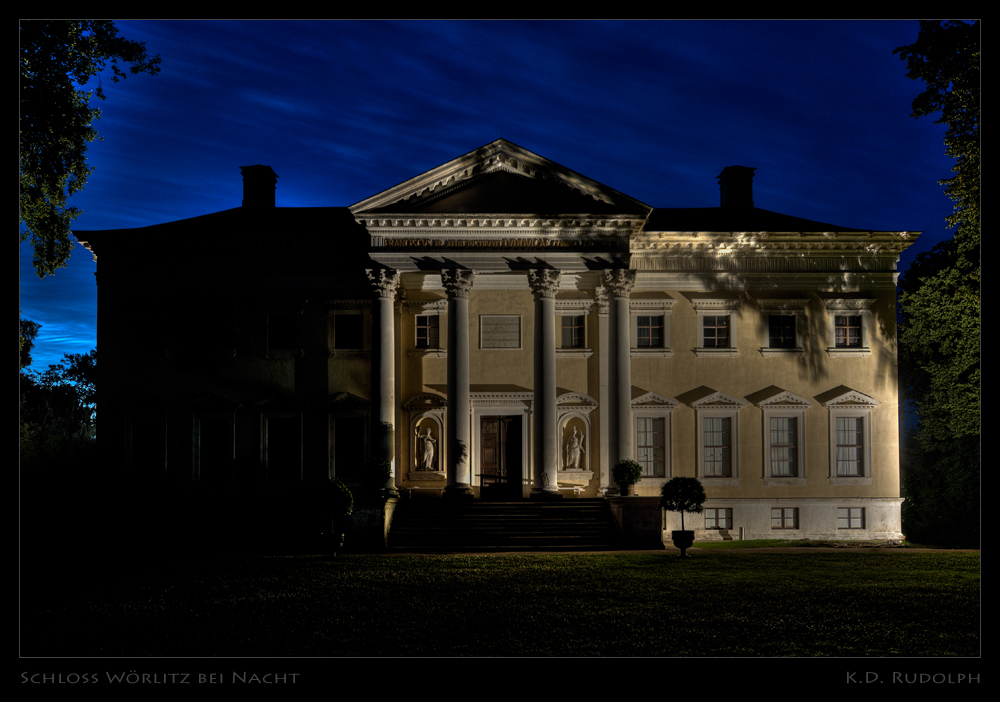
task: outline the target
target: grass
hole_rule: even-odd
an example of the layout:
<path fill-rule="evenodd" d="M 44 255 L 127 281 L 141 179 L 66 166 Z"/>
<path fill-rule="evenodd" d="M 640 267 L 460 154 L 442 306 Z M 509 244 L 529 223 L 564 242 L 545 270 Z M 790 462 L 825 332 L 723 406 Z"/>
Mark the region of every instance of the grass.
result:
<path fill-rule="evenodd" d="M 589 554 L 454 556 L 282 556 L 233 558 L 169 564 L 96 578 L 59 572 L 58 563 L 48 563 L 57 577 L 22 589 L 22 656 L 839 656 L 979 656 L 980 554 L 864 551 L 783 553 L 703 550 L 685 561 L 672 554 Z M 66 588 L 66 582 L 91 584 L 85 589 Z"/>

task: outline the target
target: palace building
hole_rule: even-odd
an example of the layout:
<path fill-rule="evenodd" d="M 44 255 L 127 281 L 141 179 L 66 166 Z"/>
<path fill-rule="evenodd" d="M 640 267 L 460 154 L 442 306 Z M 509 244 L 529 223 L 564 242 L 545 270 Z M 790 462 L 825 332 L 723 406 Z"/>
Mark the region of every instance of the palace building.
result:
<path fill-rule="evenodd" d="M 709 495 L 703 515 L 688 516 L 701 539 L 739 532 L 746 538 L 901 538 L 895 281 L 897 258 L 919 233 L 844 228 L 760 209 L 753 203 L 753 167 L 726 166 L 717 178 L 722 202 L 715 208 L 654 208 L 502 139 L 346 208 L 276 208 L 276 175 L 269 166 L 243 166 L 244 202 L 236 209 L 144 228 L 75 233 L 98 261 L 101 443 L 106 455 L 128 473 L 184 482 L 284 484 L 330 477 L 357 483 L 368 459 L 389 457 L 395 487 L 404 498 L 620 499 L 610 471 L 619 458 L 633 458 L 644 468 L 636 493 L 651 499 L 672 476 L 697 476 Z M 661 528 L 679 528 L 679 516 L 670 513 Z"/>

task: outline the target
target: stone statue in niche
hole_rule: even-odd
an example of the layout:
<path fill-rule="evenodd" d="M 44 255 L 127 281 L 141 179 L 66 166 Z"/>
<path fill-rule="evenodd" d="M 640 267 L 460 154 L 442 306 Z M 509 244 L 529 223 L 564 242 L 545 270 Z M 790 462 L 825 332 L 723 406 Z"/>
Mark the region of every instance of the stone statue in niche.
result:
<path fill-rule="evenodd" d="M 566 470 L 579 470 L 582 456 L 585 451 L 583 444 L 584 433 L 580 432 L 574 426 L 573 432 L 567 442 L 566 449 Z"/>
<path fill-rule="evenodd" d="M 419 458 L 418 470 L 425 470 L 430 471 L 435 470 L 435 448 L 436 440 L 432 437 L 430 428 L 426 429 L 424 435 L 421 435 L 418 426 L 415 431 L 418 445 L 420 449 Z"/>

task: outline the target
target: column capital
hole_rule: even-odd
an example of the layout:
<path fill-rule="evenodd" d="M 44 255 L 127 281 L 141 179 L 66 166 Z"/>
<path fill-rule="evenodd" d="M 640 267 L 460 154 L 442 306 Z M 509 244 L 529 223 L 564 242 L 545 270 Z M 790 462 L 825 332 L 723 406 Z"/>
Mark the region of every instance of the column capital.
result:
<path fill-rule="evenodd" d="M 604 285 L 614 298 L 628 298 L 635 283 L 636 277 L 636 271 L 624 269 L 615 269 L 605 271 L 604 278 Z"/>
<path fill-rule="evenodd" d="M 603 285 L 598 285 L 595 291 L 594 296 L 599 316 L 609 314 L 609 296 L 607 288 Z"/>
<path fill-rule="evenodd" d="M 442 284 L 446 291 L 449 299 L 456 298 L 468 298 L 472 290 L 474 278 L 474 271 L 466 269 L 447 269 L 441 271 Z"/>
<path fill-rule="evenodd" d="M 560 271 L 552 269 L 538 269 L 529 271 L 528 277 L 530 286 L 537 299 L 546 298 L 555 298 L 559 289 Z"/>
<path fill-rule="evenodd" d="M 367 269 L 366 273 L 373 286 L 376 295 L 381 298 L 393 298 L 399 286 L 400 278 L 400 271 L 391 269 Z"/>

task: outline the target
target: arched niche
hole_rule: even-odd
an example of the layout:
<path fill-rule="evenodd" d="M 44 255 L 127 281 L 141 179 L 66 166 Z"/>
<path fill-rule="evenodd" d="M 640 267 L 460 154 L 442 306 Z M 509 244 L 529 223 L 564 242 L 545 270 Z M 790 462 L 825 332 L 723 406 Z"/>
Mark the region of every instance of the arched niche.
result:
<path fill-rule="evenodd" d="M 560 452 L 558 475 L 559 482 L 574 483 L 589 483 L 593 476 L 592 463 L 593 453 L 590 414 L 599 405 L 595 399 L 583 393 L 565 393 L 557 398 L 557 422 Z"/>
<path fill-rule="evenodd" d="M 413 479 L 425 478 L 439 480 L 445 477 L 445 450 L 444 415 L 447 405 L 446 397 L 432 393 L 421 393 L 413 396 L 403 404 L 403 409 L 409 414 L 409 430 L 402 444 L 404 453 L 408 458 L 403 462 L 408 468 L 408 478 Z M 430 456 L 427 455 L 425 442 L 429 432 L 430 441 Z"/>

